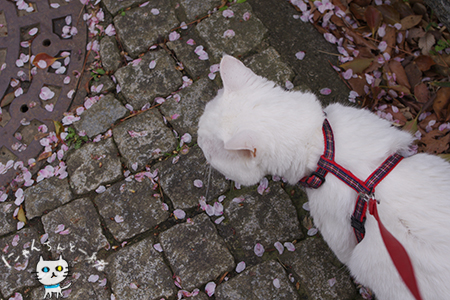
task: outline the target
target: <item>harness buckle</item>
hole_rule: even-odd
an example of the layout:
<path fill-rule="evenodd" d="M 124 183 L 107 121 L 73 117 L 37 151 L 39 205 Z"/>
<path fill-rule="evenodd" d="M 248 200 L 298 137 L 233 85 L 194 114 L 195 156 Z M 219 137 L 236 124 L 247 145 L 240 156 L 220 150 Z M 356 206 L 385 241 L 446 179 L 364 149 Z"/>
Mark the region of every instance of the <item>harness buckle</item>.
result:
<path fill-rule="evenodd" d="M 370 200 L 374 200 L 378 203 L 376 204 L 380 204 L 380 201 L 379 200 L 375 198 L 375 196 L 373 192 L 368 193 L 364 193 L 360 192 L 359 195 L 360 198 L 361 196 L 361 199 L 368 203 L 369 203 Z"/>
<path fill-rule="evenodd" d="M 308 177 L 312 178 L 310 177 L 314 176 L 318 177 L 321 181 L 323 184 L 325 181 L 325 177 L 317 172 L 318 171 L 315 171 Z"/>

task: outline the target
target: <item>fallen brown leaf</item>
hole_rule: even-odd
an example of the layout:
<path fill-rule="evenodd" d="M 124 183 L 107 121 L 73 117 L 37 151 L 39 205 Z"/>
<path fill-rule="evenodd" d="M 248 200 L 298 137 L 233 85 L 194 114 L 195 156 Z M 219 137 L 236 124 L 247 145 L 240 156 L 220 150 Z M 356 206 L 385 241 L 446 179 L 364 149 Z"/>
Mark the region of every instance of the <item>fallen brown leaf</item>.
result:
<path fill-rule="evenodd" d="M 437 91 L 437 95 L 433 103 L 433 109 L 439 119 L 443 120 L 446 116 L 446 111 L 450 101 L 450 87 L 442 87 Z"/>

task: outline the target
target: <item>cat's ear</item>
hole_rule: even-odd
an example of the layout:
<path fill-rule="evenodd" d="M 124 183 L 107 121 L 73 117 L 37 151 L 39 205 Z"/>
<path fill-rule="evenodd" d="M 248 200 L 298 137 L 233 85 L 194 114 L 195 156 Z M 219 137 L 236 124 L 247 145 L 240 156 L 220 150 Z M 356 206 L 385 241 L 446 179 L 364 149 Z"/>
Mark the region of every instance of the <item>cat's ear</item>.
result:
<path fill-rule="evenodd" d="M 224 88 L 224 93 L 237 91 L 245 87 L 250 79 L 256 76 L 253 72 L 237 59 L 229 55 L 225 55 L 222 59 L 220 65 L 220 73 Z"/>
<path fill-rule="evenodd" d="M 227 150 L 241 150 L 245 153 L 250 157 L 256 157 L 257 153 L 258 144 L 257 143 L 257 138 L 256 133 L 250 130 L 243 130 L 232 136 L 229 140 L 224 143 L 224 148 Z"/>
<path fill-rule="evenodd" d="M 61 253 L 60 256 L 58 260 L 63 260 L 62 255 Z"/>
<path fill-rule="evenodd" d="M 40 255 L 40 259 L 39 262 L 45 261 L 44 260 L 43 258 L 42 255 Z"/>

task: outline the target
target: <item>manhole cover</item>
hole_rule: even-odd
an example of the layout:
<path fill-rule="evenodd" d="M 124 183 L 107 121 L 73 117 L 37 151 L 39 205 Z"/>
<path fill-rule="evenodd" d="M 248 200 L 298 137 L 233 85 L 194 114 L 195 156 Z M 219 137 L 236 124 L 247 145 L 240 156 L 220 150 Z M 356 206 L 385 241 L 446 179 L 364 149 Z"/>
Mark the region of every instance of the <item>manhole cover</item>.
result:
<path fill-rule="evenodd" d="M 4 164 L 9 160 L 22 161 L 26 164 L 28 159 L 37 157 L 39 153 L 43 148 L 35 137 L 38 133 L 39 126 L 46 125 L 50 131 L 54 129 L 52 120 L 60 120 L 63 114 L 70 106 L 77 83 L 76 75 L 82 71 L 85 56 L 86 42 L 86 27 L 84 21 L 79 19 L 84 8 L 79 0 L 62 0 L 14 1 L 0 0 L 0 104 L 1 108 L 0 121 L 0 162 Z M 36 68 L 30 61 L 32 56 L 41 53 L 45 53 L 53 57 L 62 57 L 54 63 L 42 69 Z M 0 187 L 6 184 L 14 177 L 15 169 L 10 169 L 7 173 L 0 175 Z"/>

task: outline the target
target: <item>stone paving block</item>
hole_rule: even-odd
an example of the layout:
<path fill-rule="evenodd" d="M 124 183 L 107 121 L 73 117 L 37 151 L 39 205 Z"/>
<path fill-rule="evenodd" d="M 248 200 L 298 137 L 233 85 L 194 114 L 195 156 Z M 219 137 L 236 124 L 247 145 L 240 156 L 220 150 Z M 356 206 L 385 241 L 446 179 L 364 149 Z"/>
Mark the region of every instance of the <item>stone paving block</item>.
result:
<path fill-rule="evenodd" d="M 68 202 L 74 198 L 69 186 L 68 179 L 60 179 L 56 177 L 45 179 L 37 184 L 28 188 L 24 192 L 25 201 L 26 217 L 29 219 L 42 215 L 46 210 L 52 210 Z"/>
<path fill-rule="evenodd" d="M 122 168 L 117 149 L 113 142 L 112 138 L 107 138 L 109 139 L 95 143 L 86 144 L 79 149 L 70 154 L 67 160 L 68 170 L 70 181 L 70 185 L 76 194 L 82 194 L 96 189 L 99 185 L 112 182 L 123 177 Z"/>
<path fill-rule="evenodd" d="M 328 61 L 335 61 L 337 54 L 336 45 L 329 43 L 323 38 L 323 34 L 308 22 L 304 23 L 301 19 L 294 19 L 292 15 L 301 14 L 294 9 L 292 5 L 289 1 L 270 0 L 253 0 L 245 2 L 252 6 L 254 14 L 252 16 L 260 19 L 268 30 L 267 35 L 268 37 L 266 41 L 275 48 L 285 62 L 294 70 L 297 75 L 292 82 L 297 87 L 314 92 L 321 101 L 324 106 L 337 102 L 348 103 L 348 98 L 349 90 L 339 76 L 330 75 L 335 72 Z M 330 88 L 333 92 L 329 95 L 323 95 L 318 92 L 323 88 Z M 304 51 L 306 54 L 303 60 L 296 59 L 295 54 L 300 51 Z M 335 53 L 335 55 L 328 55 L 317 51 L 318 49 L 330 53 Z"/>
<path fill-rule="evenodd" d="M 199 147 L 197 146 L 191 148 L 188 154 L 184 155 L 180 155 L 179 161 L 174 165 L 171 158 L 153 167 L 159 169 L 161 187 L 163 188 L 164 193 L 168 195 L 172 202 L 175 208 L 185 209 L 197 206 L 199 203 L 200 197 L 205 196 L 209 179 L 208 200 L 226 191 L 230 185 L 223 175 L 211 168 L 211 174 L 209 178 L 209 165 L 204 157 L 203 153 Z M 194 186 L 194 180 L 202 180 L 202 187 L 198 187 Z"/>
<path fill-rule="evenodd" d="M 111 293 L 104 284 L 108 284 L 105 273 L 95 268 L 93 263 L 89 263 L 84 261 L 75 264 L 71 261 L 68 261 L 69 267 L 69 276 L 60 285 L 64 287 L 71 283 L 69 289 L 63 291 L 63 298 L 72 299 L 78 299 L 101 300 L 110 299 Z M 42 299 L 45 294 L 44 286 L 41 285 L 31 291 L 31 299 Z"/>
<path fill-rule="evenodd" d="M 0 236 L 4 235 L 13 231 L 16 230 L 17 225 L 17 221 L 13 218 L 13 214 L 17 206 L 12 202 L 9 202 L 5 203 L 0 203 L 0 219 L 2 222 L 2 226 L 0 226 Z"/>
<path fill-rule="evenodd" d="M 310 238 L 296 244 L 296 250 L 293 252 L 286 251 L 280 258 L 283 263 L 291 267 L 289 271 L 294 273 L 294 277 L 298 280 L 305 291 L 309 299 L 353 299 L 356 295 L 356 290 L 351 281 L 349 271 L 343 267 L 337 267 L 337 259 L 322 239 L 314 238 Z"/>
<path fill-rule="evenodd" d="M 113 94 L 108 94 L 97 102 L 93 104 L 91 108 L 83 112 L 81 116 L 79 121 L 74 123 L 74 127 L 79 131 L 85 130 L 87 136 L 91 138 L 95 136 L 108 130 L 111 126 L 115 122 L 126 115 L 128 111 L 117 99 L 115 99 Z"/>
<path fill-rule="evenodd" d="M 157 198 L 151 196 L 155 193 L 152 189 L 153 184 L 147 177 L 141 182 L 133 181 L 129 182 L 123 181 L 117 183 L 108 188 L 105 192 L 97 196 L 94 200 L 104 220 L 106 226 L 116 239 L 120 241 L 131 238 L 136 235 L 150 229 L 160 223 L 164 221 L 169 217 L 169 213 L 163 210 L 162 202 Z M 122 223 L 115 220 L 116 216 L 123 218 Z"/>
<path fill-rule="evenodd" d="M 39 283 L 32 272 L 34 272 L 41 253 L 43 249 L 43 247 L 40 243 L 38 234 L 35 228 L 24 228 L 15 234 L 0 239 L 0 246 L 2 258 L 0 262 L 0 290 L 2 295 L 6 297 L 10 296 L 14 290 L 18 290 L 28 286 L 33 286 Z M 24 256 L 27 253 L 28 258 Z"/>
<path fill-rule="evenodd" d="M 104 36 L 100 42 L 100 54 L 103 67 L 105 71 L 109 71 L 114 72 L 120 67 L 122 61 L 119 48 L 118 49 L 117 41 L 115 36 Z M 114 3 L 121 3 L 116 1 L 111 1 Z"/>
<path fill-rule="evenodd" d="M 221 12 L 216 13 L 199 23 L 195 28 L 201 38 L 205 40 L 208 46 L 206 49 L 212 61 L 217 63 L 224 53 L 235 56 L 244 55 L 253 49 L 261 43 L 267 33 L 267 29 L 253 13 L 251 6 L 247 3 L 241 3 L 230 6 L 232 7 L 228 8 L 234 12 L 234 16 L 230 18 L 225 18 Z M 235 35 L 231 37 L 225 36 L 225 31 L 232 30 Z M 247 21 L 244 22 L 243 15 L 248 12 L 251 16 Z"/>
<path fill-rule="evenodd" d="M 195 20 L 197 16 L 201 17 L 205 15 L 211 10 L 215 7 L 219 6 L 222 2 L 219 0 L 209 0 L 197 1 L 185 0 L 181 0 L 180 2 L 180 6 L 184 9 L 186 16 L 188 20 L 184 20 L 187 21 L 191 21 Z"/>
<path fill-rule="evenodd" d="M 152 102 L 156 96 L 166 96 L 178 89 L 182 84 L 182 73 L 176 70 L 174 60 L 164 50 L 152 51 L 148 52 L 143 56 L 141 61 L 135 66 L 131 63 L 117 70 L 115 74 L 116 78 L 122 89 L 122 93 L 135 110 L 141 109 L 144 105 Z M 150 69 L 149 65 L 152 60 L 156 63 L 154 69 Z"/>
<path fill-rule="evenodd" d="M 95 81 L 95 80 L 91 82 L 91 91 L 92 95 L 105 94 L 113 91 L 117 88 L 111 78 L 107 75 L 104 75 L 99 77 L 98 81 Z"/>
<path fill-rule="evenodd" d="M 218 87 L 208 78 L 203 78 L 193 83 L 191 86 L 182 89 L 178 94 L 181 100 L 179 102 L 173 97 L 167 100 L 161 105 L 160 109 L 170 123 L 179 134 L 181 136 L 185 133 L 189 133 L 195 140 L 197 137 L 198 125 L 198 121 L 204 110 L 205 105 L 217 94 Z M 171 121 L 171 116 L 175 114 L 180 115 L 175 119 Z"/>
<path fill-rule="evenodd" d="M 257 257 L 254 253 L 254 248 L 257 243 L 262 244 L 266 250 L 274 247 L 274 243 L 278 241 L 282 243 L 301 238 L 302 234 L 296 212 L 295 208 L 285 191 L 277 183 L 269 184 L 270 192 L 262 196 L 255 191 L 249 192 L 240 196 L 244 201 L 240 203 L 229 200 L 224 205 L 224 215 L 229 221 L 217 225 L 221 233 L 226 233 L 225 238 L 228 244 L 234 245 L 238 259 L 246 259 L 247 262 L 256 262 Z"/>
<path fill-rule="evenodd" d="M 245 64 L 256 73 L 256 74 L 275 82 L 279 84 L 280 86 L 285 87 L 286 81 L 288 80 L 292 82 L 295 74 L 291 68 L 285 63 L 281 59 L 280 55 L 273 47 L 269 47 L 260 53 L 255 55 L 244 61 Z"/>
<path fill-rule="evenodd" d="M 172 152 L 176 147 L 176 140 L 172 132 L 163 122 L 161 114 L 156 109 L 151 109 L 132 118 L 122 123 L 113 129 L 113 136 L 118 146 L 120 152 L 129 170 L 138 170 L 143 169 L 145 165 L 153 159 L 159 158 L 166 152 Z M 137 167 L 133 168 L 134 163 L 137 163 Z"/>
<path fill-rule="evenodd" d="M 161 245 L 173 271 L 180 277 L 182 287 L 187 290 L 191 290 L 196 287 L 200 286 L 219 277 L 224 273 L 233 269 L 235 265 L 234 259 L 226 247 L 225 243 L 217 233 L 216 229 L 207 215 L 203 213 L 191 219 L 192 223 L 185 223 L 177 225 L 160 234 Z"/>
<path fill-rule="evenodd" d="M 274 261 L 268 261 L 249 269 L 227 282 L 220 284 L 216 289 L 216 300 L 238 299 L 255 300 L 263 299 L 267 300 L 269 299 L 280 300 L 284 299 L 289 300 L 301 299 L 293 286 L 289 281 L 285 271 L 279 263 Z M 316 299 L 323 299 L 321 298 L 313 298 Z"/>
<path fill-rule="evenodd" d="M 146 299 L 160 299 L 164 297 L 168 298 L 176 295 L 175 285 L 173 283 L 171 271 L 165 264 L 160 254 L 154 248 L 150 239 L 145 239 L 138 243 L 127 247 L 108 257 L 106 270 L 111 283 L 112 290 L 117 299 L 131 299 L 135 300 Z"/>
<path fill-rule="evenodd" d="M 149 4 L 143 7 L 137 7 L 126 11 L 124 15 L 119 14 L 113 19 L 117 34 L 122 42 L 123 46 L 130 56 L 135 57 L 148 50 L 151 45 L 155 44 L 160 36 L 167 36 L 172 28 L 175 28 L 180 23 L 176 17 L 173 9 L 170 4 L 170 1 L 162 0 L 151 0 Z M 158 13 L 152 12 L 153 9 L 157 9 Z"/>
<path fill-rule="evenodd" d="M 175 54 L 177 58 L 183 65 L 188 74 L 195 80 L 202 76 L 206 76 L 210 71 L 210 64 L 209 60 L 200 60 L 198 55 L 194 52 L 197 47 L 201 45 L 206 46 L 206 45 L 196 33 L 195 31 L 189 31 L 189 33 L 182 38 L 175 41 L 170 42 L 170 41 L 166 43 L 167 47 L 172 50 Z M 187 44 L 187 41 L 191 39 L 194 40 L 194 45 Z M 194 3 L 203 3 L 202 1 Z"/>
<path fill-rule="evenodd" d="M 142 0 L 102 0 L 102 1 L 108 10 L 111 14 L 115 14 L 120 10 L 142 2 Z"/>
<path fill-rule="evenodd" d="M 48 245 L 52 248 L 48 250 L 52 253 L 52 257 L 57 257 L 60 253 L 68 261 L 74 262 L 82 256 L 91 256 L 100 249 L 108 245 L 108 242 L 102 232 L 98 215 L 92 203 L 89 198 L 82 198 L 76 200 L 50 212 L 42 217 L 42 221 L 45 231 L 48 235 Z M 65 226 L 62 230 L 61 224 Z"/>

